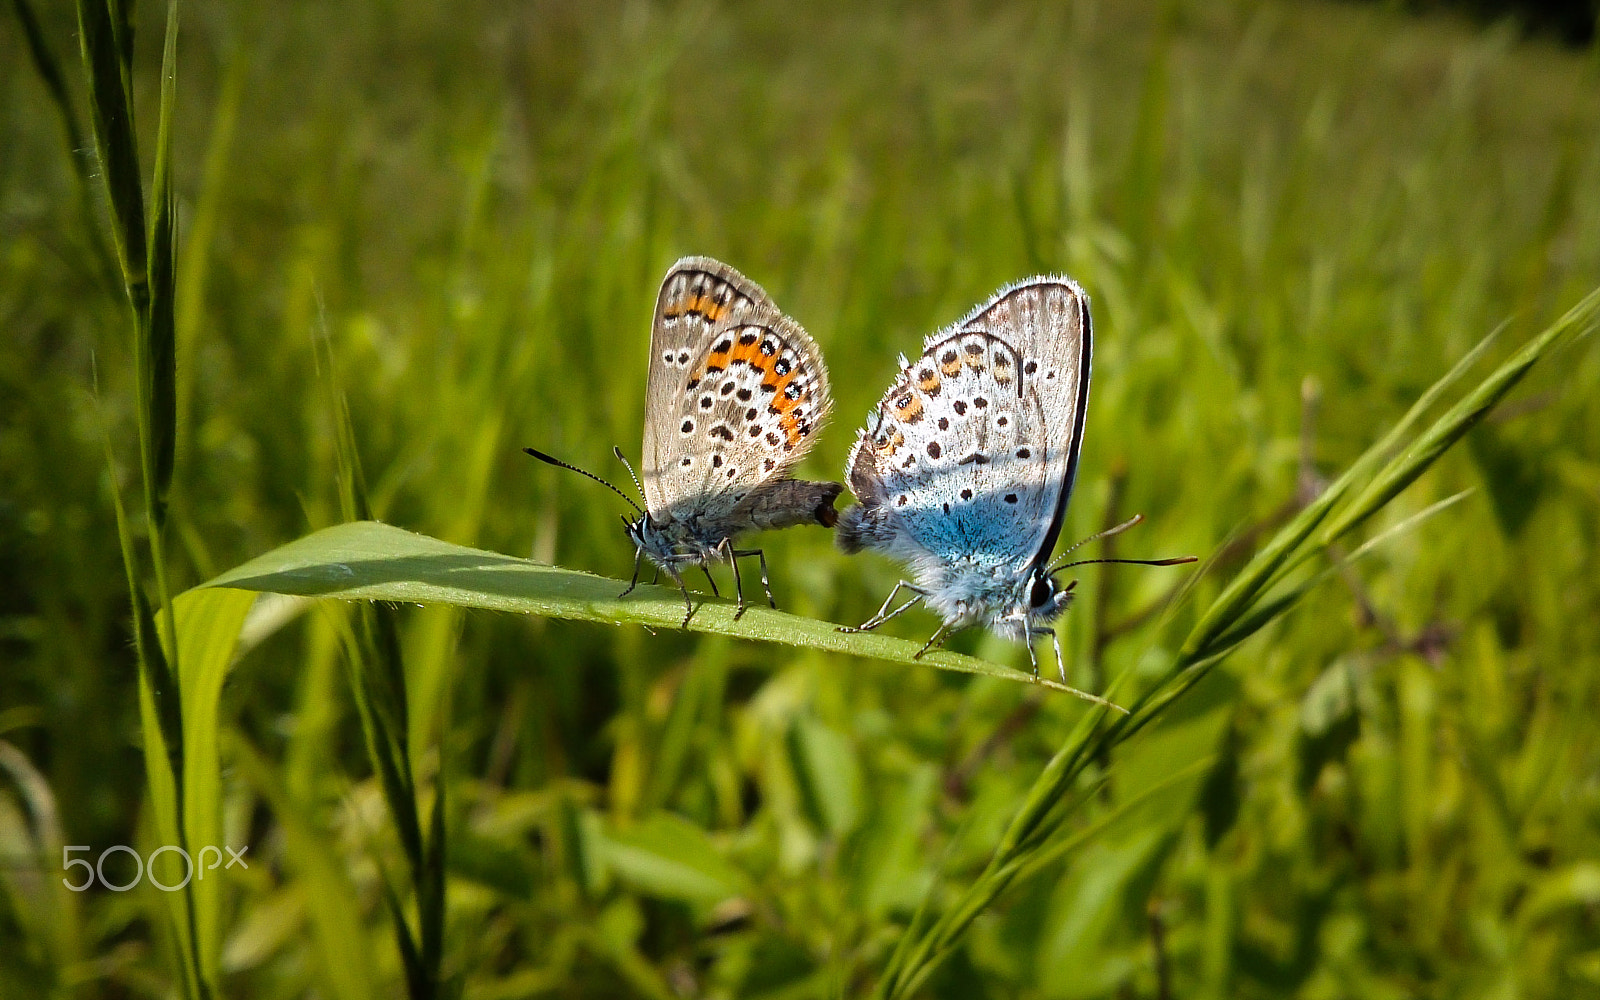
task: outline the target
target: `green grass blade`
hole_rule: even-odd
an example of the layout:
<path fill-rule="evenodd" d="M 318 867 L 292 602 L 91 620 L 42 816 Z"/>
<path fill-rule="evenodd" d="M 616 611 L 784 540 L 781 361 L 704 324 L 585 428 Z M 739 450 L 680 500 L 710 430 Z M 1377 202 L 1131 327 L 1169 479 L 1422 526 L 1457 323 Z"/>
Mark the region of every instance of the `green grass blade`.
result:
<path fill-rule="evenodd" d="M 138 694 L 146 780 L 156 831 L 162 844 L 184 845 L 179 777 L 182 768 L 181 691 L 158 636 L 154 616 L 140 582 L 141 573 L 132 530 L 118 484 L 111 442 L 102 417 L 102 443 L 110 477 L 113 509 L 132 610 L 131 624 L 138 667 Z M 180 969 L 186 995 L 195 995 L 198 970 L 188 893 L 162 893 L 174 941 L 178 944 Z"/>
<path fill-rule="evenodd" d="M 64 134 L 66 157 L 71 166 L 75 180 L 78 205 L 95 270 L 108 289 L 118 289 L 119 279 L 101 234 L 94 201 L 94 187 L 87 158 L 81 152 L 87 148 L 82 129 L 70 98 L 61 64 L 47 42 L 29 0 L 12 0 L 36 72 L 55 106 Z"/>
<path fill-rule="evenodd" d="M 439 769 L 427 837 L 426 852 L 422 860 L 418 882 L 419 927 L 422 952 L 419 960 L 431 993 L 437 993 L 443 956 L 443 944 L 446 909 L 445 880 L 447 833 L 447 814 L 445 741 L 441 741 Z"/>
<path fill-rule="evenodd" d="M 423 834 L 413 766 L 406 681 L 396 608 L 392 603 L 378 601 L 361 606 L 347 650 L 350 684 L 369 753 L 406 858 L 418 912 L 418 926 L 414 934 L 394 887 L 386 882 L 385 890 L 411 1000 L 430 1000 L 437 995 L 444 920 L 444 848 L 442 760 L 432 843 Z M 371 505 L 347 400 L 342 390 L 326 330 L 320 328 L 313 344 L 317 365 L 335 420 L 335 448 L 341 508 L 347 519 L 370 517 Z"/>
<path fill-rule="evenodd" d="M 1305 594 L 1330 578 L 1342 568 L 1352 565 L 1390 539 L 1408 532 L 1442 511 L 1466 498 L 1472 491 L 1462 491 L 1435 503 L 1373 537 L 1347 556 L 1284 592 L 1254 606 L 1230 628 L 1215 639 L 1210 646 L 1199 652 L 1197 659 L 1206 660 L 1219 656 L 1242 642 L 1293 607 Z"/>
<path fill-rule="evenodd" d="M 376 656 L 373 635 L 379 630 L 374 620 L 377 608 L 363 607 L 353 622 L 341 630 L 348 679 L 368 753 L 411 869 L 414 873 L 420 871 L 420 834 L 415 820 L 414 795 L 409 768 L 395 748 L 393 715 L 385 711 L 386 699 L 375 695 L 372 678 Z M 392 917 L 396 941 L 411 996 L 415 1000 L 427 979 L 422 972 L 418 945 L 394 887 L 386 876 L 383 880 L 387 904 Z"/>
<path fill-rule="evenodd" d="M 130 99 L 124 67 L 124 36 L 132 36 L 121 22 L 121 14 L 109 5 L 88 0 L 78 0 L 77 7 L 81 53 L 87 82 L 90 117 L 112 216 L 113 241 L 125 283 L 136 313 L 143 313 L 148 295 L 144 206 Z"/>
<path fill-rule="evenodd" d="M 183 797 L 185 834 L 193 854 L 206 846 L 223 844 L 220 712 L 222 689 L 237 648 L 240 631 L 256 596 L 238 591 L 192 590 L 177 598 L 175 612 L 179 650 L 177 660 L 184 665 L 181 688 L 184 741 Z M 186 890 L 194 900 L 196 947 L 203 982 L 214 983 L 219 980 L 222 939 L 222 878 L 204 876 L 191 880 Z"/>
<path fill-rule="evenodd" d="M 1369 518 L 1414 481 L 1493 409 L 1538 361 L 1571 336 L 1583 337 L 1593 330 L 1600 307 L 1600 288 L 1595 289 L 1499 368 L 1416 439 L 1406 450 L 1393 459 L 1339 517 L 1324 530 L 1321 545 L 1332 543 Z"/>
<path fill-rule="evenodd" d="M 634 624 L 675 631 L 683 620 L 683 600 L 676 589 L 642 585 L 625 599 L 618 598 L 626 582 L 452 544 L 376 522 L 357 522 L 328 528 L 276 549 L 203 585 L 305 596 L 424 604 L 439 603 L 609 624 Z M 943 649 L 915 659 L 920 643 L 871 633 L 843 634 L 832 624 L 753 605 L 735 622 L 733 601 L 698 597 L 688 630 L 1006 679 L 1072 694 L 1080 694 L 1064 684 Z"/>
<path fill-rule="evenodd" d="M 150 287 L 149 317 L 144 329 L 149 341 L 143 353 L 151 369 L 143 381 L 149 386 L 146 419 L 150 428 L 152 517 L 158 525 L 165 525 L 167 498 L 172 479 L 177 436 L 176 411 L 176 201 L 172 183 L 171 138 L 176 88 L 178 18 L 176 0 L 169 0 L 162 68 L 160 111 L 151 200 L 153 220 L 149 237 Z"/>
<path fill-rule="evenodd" d="M 129 80 L 132 74 L 136 13 L 136 0 L 105 0 L 105 6 L 108 13 L 115 47 L 115 51 L 124 79 L 125 88 L 131 91 Z"/>
<path fill-rule="evenodd" d="M 1360 482 L 1365 481 L 1385 458 L 1390 456 L 1427 411 L 1485 354 L 1503 329 L 1503 325 L 1488 334 L 1418 398 L 1397 423 L 1382 438 L 1367 449 L 1313 501 L 1304 508 L 1268 542 L 1223 591 L 1198 622 L 1183 646 L 1184 653 L 1200 660 L 1199 651 L 1216 645 L 1217 636 L 1232 626 L 1257 597 L 1287 571 L 1317 550 L 1303 545 L 1330 514 Z"/>

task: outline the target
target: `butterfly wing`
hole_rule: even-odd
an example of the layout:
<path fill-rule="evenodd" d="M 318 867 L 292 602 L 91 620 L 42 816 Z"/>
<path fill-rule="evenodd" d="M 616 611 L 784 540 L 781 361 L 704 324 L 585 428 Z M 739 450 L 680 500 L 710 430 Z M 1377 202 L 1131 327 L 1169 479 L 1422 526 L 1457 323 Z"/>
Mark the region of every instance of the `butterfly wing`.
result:
<path fill-rule="evenodd" d="M 967 557 L 997 564 L 1017 564 L 1032 556 L 1051 510 L 1040 443 L 1045 437 L 1045 419 L 1037 395 L 1022 391 L 1021 356 L 1009 343 L 983 332 L 951 332 L 930 339 L 924 354 L 904 370 L 870 419 L 850 462 L 851 486 L 866 507 L 878 506 L 917 546 L 940 558 Z"/>
<path fill-rule="evenodd" d="M 710 520 L 729 515 L 740 502 L 783 475 L 806 453 L 831 404 L 827 374 L 817 345 L 796 322 L 780 313 L 763 290 L 728 266 L 706 258 L 687 258 L 670 269 L 659 297 L 653 334 L 644 444 L 643 486 L 651 516 L 658 521 L 696 515 Z"/>
<path fill-rule="evenodd" d="M 963 557 L 1019 569 L 1047 555 L 1055 542 L 1075 474 L 1089 380 L 1090 344 L 1087 297 L 1067 279 L 1037 278 L 1003 290 L 953 328 L 928 337 L 922 357 L 904 369 L 869 420 L 847 466 L 851 485 L 864 509 L 846 521 L 841 540 L 846 547 L 892 547 L 907 541 L 941 559 Z"/>
<path fill-rule="evenodd" d="M 713 330 L 730 316 L 750 312 L 775 312 L 777 308 L 764 289 L 728 265 L 707 257 L 684 257 L 671 266 L 663 279 L 653 318 L 643 442 L 643 469 L 647 506 L 657 513 L 667 506 L 663 480 L 663 460 L 677 439 L 672 420 L 679 412 L 690 370 L 703 363 Z"/>
<path fill-rule="evenodd" d="M 1055 547 L 1074 485 L 1083 438 L 1092 366 L 1092 333 L 1088 296 L 1076 282 L 1062 276 L 1039 276 L 1008 286 L 958 324 L 963 331 L 986 333 L 1014 346 L 1019 356 L 1022 391 L 1036 398 L 1043 419 L 1045 506 L 1052 512 L 1033 556 L 1036 562 L 1047 560 Z"/>

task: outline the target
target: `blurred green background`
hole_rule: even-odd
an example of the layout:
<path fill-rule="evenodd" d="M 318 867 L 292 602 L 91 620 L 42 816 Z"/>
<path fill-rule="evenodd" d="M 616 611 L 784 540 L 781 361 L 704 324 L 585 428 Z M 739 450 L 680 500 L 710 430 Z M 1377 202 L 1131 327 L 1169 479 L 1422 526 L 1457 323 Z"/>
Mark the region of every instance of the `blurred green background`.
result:
<path fill-rule="evenodd" d="M 1416 19 L 1384 5 L 1189 0 L 1063 4 L 420 3 L 185 5 L 174 156 L 180 206 L 179 447 L 170 560 L 179 590 L 338 518 L 332 413 L 316 369 L 314 338 L 329 338 L 380 518 L 449 540 L 623 577 L 632 563 L 612 496 L 519 454 L 529 443 L 610 475 L 612 444 L 637 455 L 650 310 L 661 273 L 680 254 L 714 254 L 756 279 L 822 344 L 835 382 L 836 415 L 802 472 L 837 479 L 855 429 L 919 339 L 1012 279 L 1066 271 L 1092 294 L 1098 345 L 1082 471 L 1065 539 L 1143 512 L 1120 554 L 1218 556 L 1187 598 L 1162 611 L 1188 570 L 1090 569 L 1061 628 L 1074 683 L 1095 688 L 1179 642 L 1200 598 L 1488 330 L 1509 323 L 1497 360 L 1600 283 L 1600 79 L 1596 54 L 1437 13 Z M 1472 496 L 1370 558 L 1235 654 L 1131 772 L 1146 781 L 1202 761 L 1136 823 L 1113 824 L 1010 888 L 923 991 L 936 997 L 1600 997 L 1600 579 L 1590 562 L 1600 525 L 1600 353 L 1591 337 L 1558 356 L 1381 518 L 1385 525 L 1463 488 Z M 926 892 L 968 880 L 1084 704 L 1010 683 L 701 637 L 441 609 L 408 609 L 400 620 L 425 770 L 442 744 L 452 793 L 445 971 L 469 997 L 826 997 L 864 992 Z M 72 148 L 10 10 L 0 26 L 0 997 L 168 996 L 177 978 L 155 891 L 69 893 L 54 863 L 63 844 L 152 848 L 124 577 L 109 498 L 137 469 L 126 301 L 112 279 L 89 141 Z M 239 997 L 390 997 L 402 989 L 381 883 L 395 852 L 345 684 L 334 608 L 257 610 L 224 694 L 226 835 L 253 863 L 226 873 L 222 993 Z M 884 558 L 841 556 L 820 529 L 765 536 L 779 606 L 836 622 L 859 622 L 900 575 Z M 145 153 L 152 149 L 163 9 L 139 4 L 135 83 Z M 73 11 L 37 8 L 84 121 Z M 969 633 L 953 648 L 1023 666 L 1021 648 Z M 919 613 L 889 627 L 921 639 L 935 623 Z"/>

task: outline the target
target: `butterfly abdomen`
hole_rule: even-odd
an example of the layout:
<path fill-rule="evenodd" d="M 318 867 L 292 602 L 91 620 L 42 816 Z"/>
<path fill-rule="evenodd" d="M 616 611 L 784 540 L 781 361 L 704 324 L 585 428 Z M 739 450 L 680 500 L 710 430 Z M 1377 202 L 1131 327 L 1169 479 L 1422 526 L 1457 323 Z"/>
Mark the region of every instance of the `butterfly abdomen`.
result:
<path fill-rule="evenodd" d="M 882 549 L 888 547 L 897 533 L 885 509 L 875 504 L 864 502 L 846 510 L 839 516 L 836 534 L 836 541 L 840 549 L 847 553 L 855 553 L 867 549 Z"/>
<path fill-rule="evenodd" d="M 838 523 L 839 515 L 833 504 L 844 488 L 839 483 L 783 479 L 763 486 L 744 501 L 750 525 L 754 528 L 763 530 L 810 524 L 831 527 Z"/>

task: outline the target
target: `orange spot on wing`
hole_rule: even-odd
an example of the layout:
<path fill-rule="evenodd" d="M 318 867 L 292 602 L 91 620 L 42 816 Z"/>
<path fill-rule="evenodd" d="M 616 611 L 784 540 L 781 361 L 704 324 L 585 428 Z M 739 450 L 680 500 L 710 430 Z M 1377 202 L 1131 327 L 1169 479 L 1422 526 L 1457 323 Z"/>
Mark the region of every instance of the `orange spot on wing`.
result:
<path fill-rule="evenodd" d="M 772 386 L 775 397 L 773 405 L 785 411 L 800 400 L 787 400 L 783 394 L 788 385 L 800 373 L 797 365 L 786 375 L 778 376 L 770 362 L 774 359 L 768 359 L 769 363 L 762 366 L 764 371 L 762 387 Z"/>
<path fill-rule="evenodd" d="M 731 354 L 731 361 L 743 361 L 758 367 L 764 367 L 758 362 L 766 360 L 759 350 L 759 338 L 747 344 L 741 342 L 736 344 Z"/>
<path fill-rule="evenodd" d="M 780 426 L 785 433 L 789 444 L 793 446 L 798 445 L 804 436 L 800 431 L 798 421 L 792 414 L 785 413 L 780 419 Z"/>
<path fill-rule="evenodd" d="M 667 305 L 663 310 L 663 316 L 672 320 L 687 314 L 699 315 L 714 323 L 728 312 L 728 308 L 718 304 L 710 295 L 689 295 L 680 301 Z"/>

